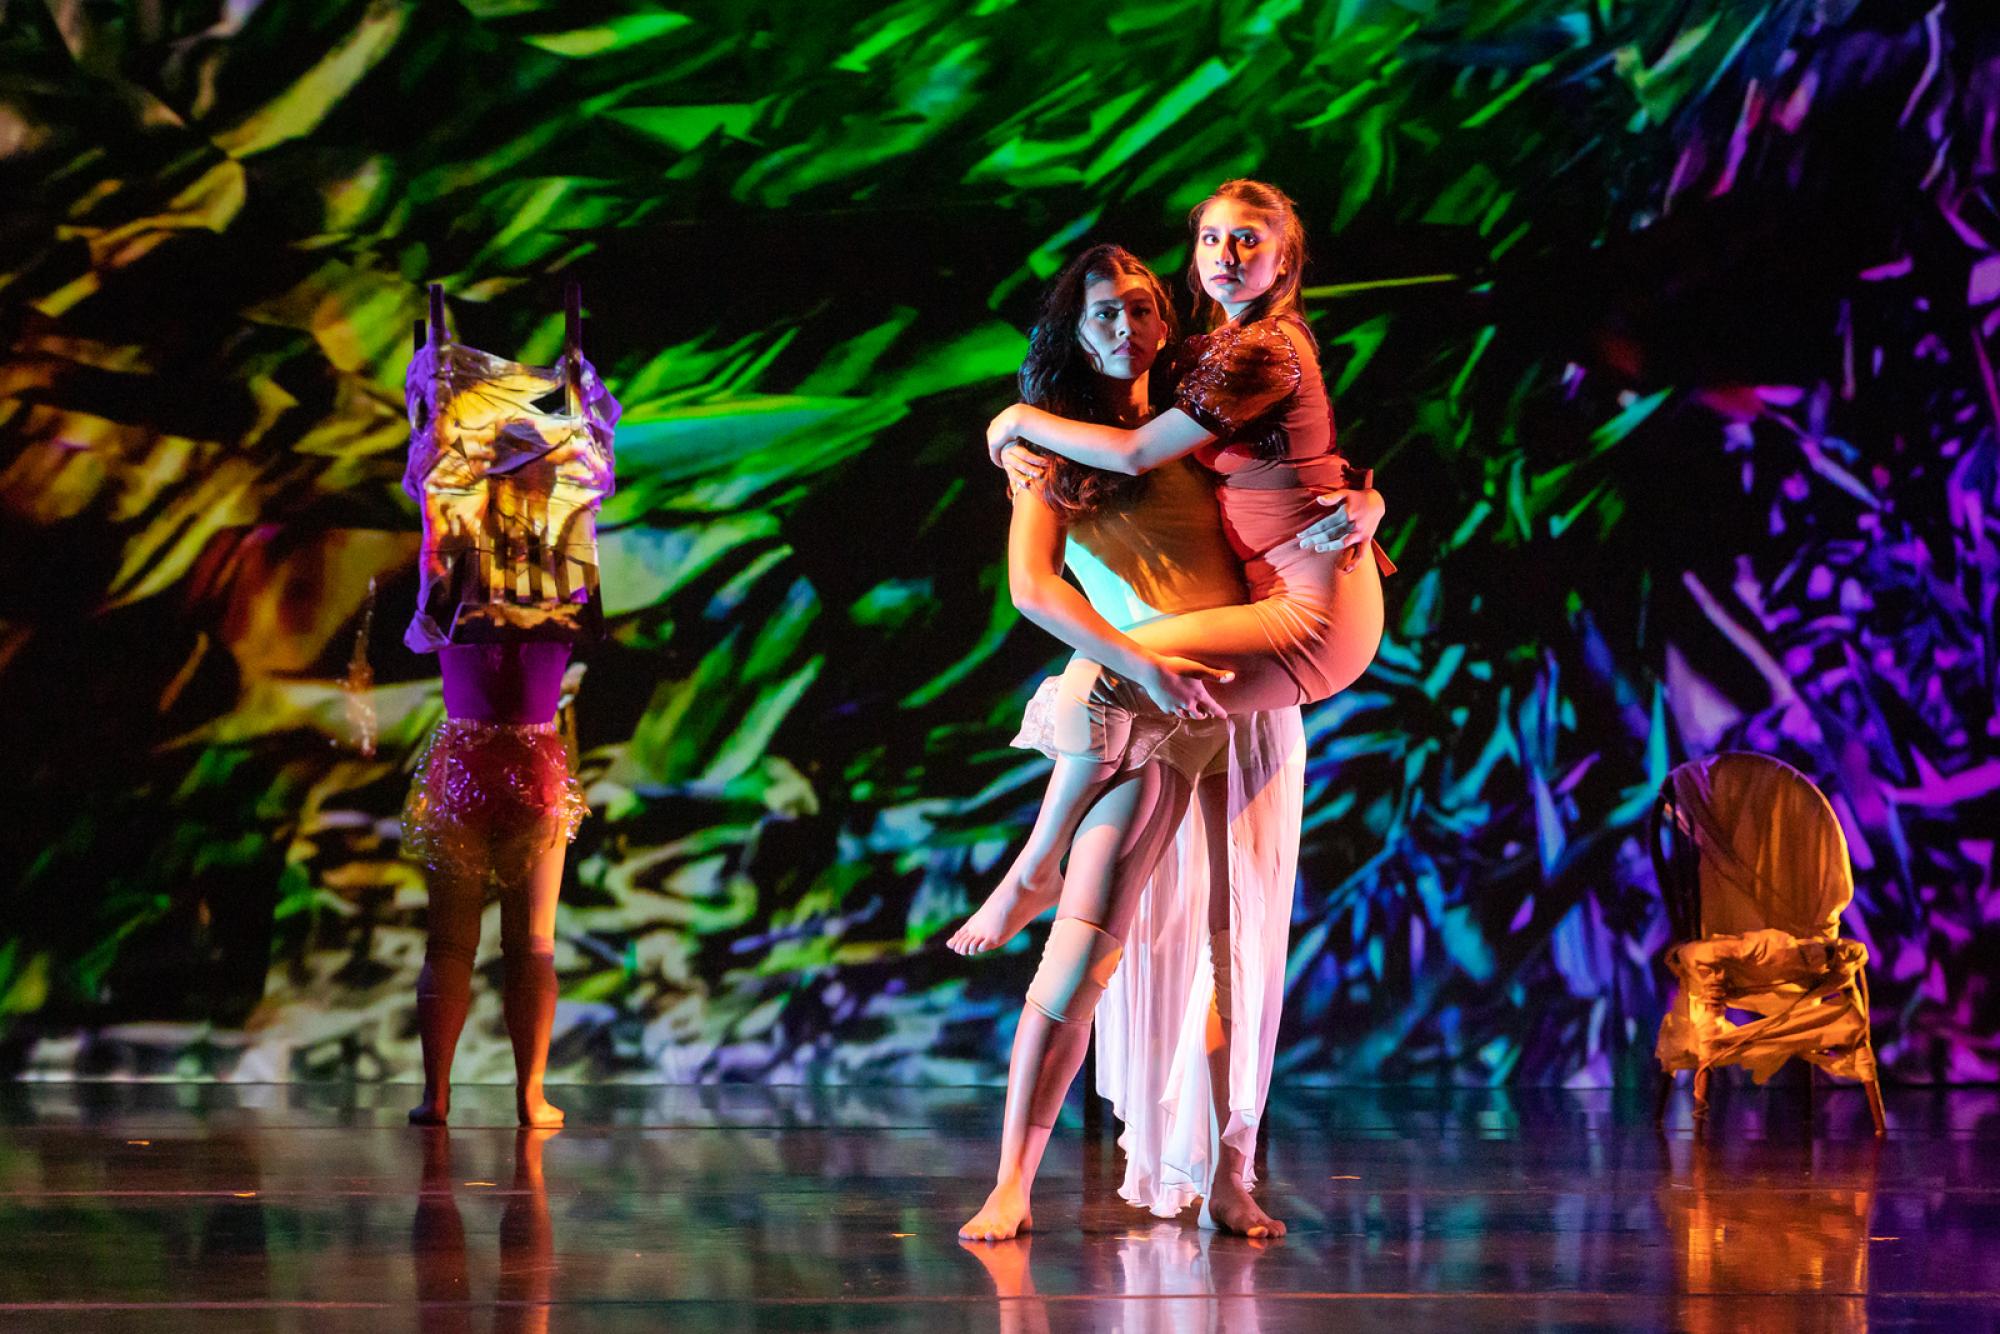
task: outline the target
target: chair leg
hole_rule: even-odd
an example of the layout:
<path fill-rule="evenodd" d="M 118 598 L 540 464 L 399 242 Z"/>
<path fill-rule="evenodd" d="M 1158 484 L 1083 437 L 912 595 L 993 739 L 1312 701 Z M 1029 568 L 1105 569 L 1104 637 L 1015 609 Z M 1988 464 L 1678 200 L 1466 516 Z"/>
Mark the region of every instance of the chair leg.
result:
<path fill-rule="evenodd" d="M 1886 1134 L 1885 1111 L 1878 1080 L 1870 1079 L 1864 1083 L 1874 1124 L 1875 1138 L 1883 1138 Z"/>

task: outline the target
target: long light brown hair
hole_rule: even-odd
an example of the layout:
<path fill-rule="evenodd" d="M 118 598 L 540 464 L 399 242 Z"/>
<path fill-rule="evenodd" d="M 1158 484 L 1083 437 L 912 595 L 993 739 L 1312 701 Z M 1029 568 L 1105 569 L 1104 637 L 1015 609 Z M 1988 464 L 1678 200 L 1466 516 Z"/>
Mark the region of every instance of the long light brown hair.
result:
<path fill-rule="evenodd" d="M 1280 244 L 1280 275 L 1269 290 L 1254 299 L 1241 315 L 1240 322 L 1246 324 L 1276 315 L 1291 314 L 1303 321 L 1302 288 L 1307 255 L 1306 232 L 1293 201 L 1278 187 L 1246 177 L 1225 181 L 1188 213 L 1191 247 L 1186 281 L 1197 302 L 1198 322 L 1212 329 L 1228 322 L 1228 314 L 1204 289 L 1198 267 L 1198 253 L 1194 245 L 1200 233 L 1202 215 L 1212 204 L 1229 199 L 1274 221 Z"/>

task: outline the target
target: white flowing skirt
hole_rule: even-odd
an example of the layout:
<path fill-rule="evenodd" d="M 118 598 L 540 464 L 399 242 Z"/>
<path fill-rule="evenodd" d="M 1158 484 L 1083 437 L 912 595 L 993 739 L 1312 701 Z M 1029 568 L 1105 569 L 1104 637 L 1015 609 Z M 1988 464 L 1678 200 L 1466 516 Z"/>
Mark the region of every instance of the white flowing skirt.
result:
<path fill-rule="evenodd" d="M 1120 965 L 1096 1013 L 1097 1091 L 1110 1100 L 1124 1127 L 1118 1141 L 1127 1165 L 1120 1195 L 1162 1217 L 1172 1217 L 1209 1190 L 1219 1139 L 1242 1151 L 1247 1186 L 1258 1124 L 1266 1103 L 1282 1005 L 1303 804 L 1305 749 L 1301 712 L 1295 708 L 1233 717 L 1228 724 L 1229 885 L 1212 887 L 1199 804 L 1193 806 L 1143 895 Z M 1216 892 L 1228 893 L 1233 992 L 1227 1121 L 1217 1126 L 1205 1043 L 1214 990 L 1209 958 L 1209 898 Z"/>

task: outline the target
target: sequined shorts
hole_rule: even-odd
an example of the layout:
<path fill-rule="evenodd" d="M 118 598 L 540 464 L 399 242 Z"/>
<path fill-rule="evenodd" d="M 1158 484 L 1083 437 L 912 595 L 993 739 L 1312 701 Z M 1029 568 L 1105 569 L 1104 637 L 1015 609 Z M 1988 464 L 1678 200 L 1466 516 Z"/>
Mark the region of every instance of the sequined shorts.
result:
<path fill-rule="evenodd" d="M 437 728 L 420 753 L 402 816 L 404 854 L 436 870 L 476 874 L 526 865 L 559 841 L 571 842 L 587 810 L 582 788 L 571 772 L 567 747 L 555 723 L 519 725 L 448 719 Z"/>

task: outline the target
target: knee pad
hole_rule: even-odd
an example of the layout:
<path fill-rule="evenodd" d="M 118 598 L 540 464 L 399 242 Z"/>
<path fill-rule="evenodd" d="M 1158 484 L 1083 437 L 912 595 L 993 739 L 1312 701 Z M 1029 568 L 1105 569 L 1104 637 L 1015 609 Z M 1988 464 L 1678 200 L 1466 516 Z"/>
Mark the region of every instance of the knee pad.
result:
<path fill-rule="evenodd" d="M 433 967 L 455 965 L 469 972 L 474 966 L 477 945 L 460 941 L 433 937 L 426 942 L 425 963 Z"/>
<path fill-rule="evenodd" d="M 1026 995 L 1027 1002 L 1057 1023 L 1077 1023 L 1089 1020 L 1123 953 L 1122 941 L 1100 928 L 1076 918 L 1060 918 L 1053 924 L 1037 971 Z"/>
<path fill-rule="evenodd" d="M 525 965 L 530 968 L 536 968 L 545 963 L 553 969 L 555 950 L 553 940 L 528 936 L 520 939 L 508 939 L 503 937 L 502 945 L 503 963 L 511 967 Z"/>

